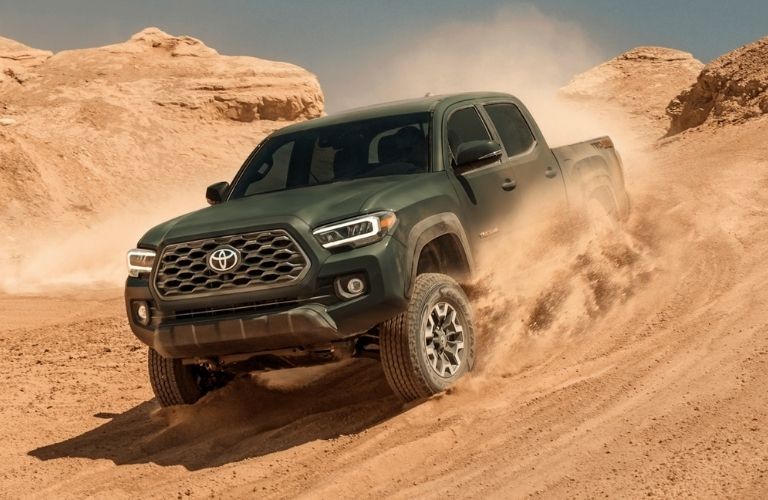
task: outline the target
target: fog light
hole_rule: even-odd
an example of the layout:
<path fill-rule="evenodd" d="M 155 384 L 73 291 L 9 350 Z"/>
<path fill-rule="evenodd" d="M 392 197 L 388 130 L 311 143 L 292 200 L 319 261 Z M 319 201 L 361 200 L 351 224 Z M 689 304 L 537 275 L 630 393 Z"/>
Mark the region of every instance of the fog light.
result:
<path fill-rule="evenodd" d="M 139 324 L 146 326 L 150 323 L 151 317 L 149 306 L 146 302 L 142 301 L 134 303 L 135 313 L 136 318 Z"/>
<path fill-rule="evenodd" d="M 357 278 L 353 278 L 348 281 L 346 286 L 347 292 L 353 295 L 358 295 L 363 292 L 365 288 L 364 283 L 361 279 Z"/>
<path fill-rule="evenodd" d="M 364 276 L 358 274 L 349 276 L 342 277 L 335 280 L 335 289 L 338 296 L 343 299 L 350 299 L 358 297 L 364 294 L 367 288 Z"/>

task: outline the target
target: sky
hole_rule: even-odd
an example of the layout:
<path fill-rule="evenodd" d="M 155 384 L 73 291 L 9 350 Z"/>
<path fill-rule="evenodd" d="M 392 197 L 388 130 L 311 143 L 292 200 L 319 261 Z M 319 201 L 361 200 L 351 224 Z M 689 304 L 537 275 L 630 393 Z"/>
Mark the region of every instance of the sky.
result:
<path fill-rule="evenodd" d="M 471 64 L 471 58 L 491 55 L 504 59 L 506 49 L 512 57 L 519 57 L 527 48 L 549 43 L 546 51 L 538 51 L 542 58 L 569 56 L 573 44 L 586 46 L 566 69 L 578 71 L 639 45 L 660 45 L 689 51 L 704 62 L 768 34 L 768 1 L 764 0 L 540 0 L 533 2 L 490 0 L 391 0 L 387 1 L 345 0 L 129 0 L 0 0 L 0 35 L 34 47 L 54 50 L 90 47 L 123 41 L 146 26 L 156 26 L 172 34 L 187 34 L 200 39 L 223 54 L 247 55 L 296 63 L 318 75 L 326 96 L 327 110 L 334 111 L 365 101 L 365 87 L 378 84 L 390 75 L 403 75 L 406 70 L 417 73 L 429 58 L 428 50 L 442 51 L 439 61 L 451 75 L 467 64 L 474 71 L 493 72 L 492 60 L 481 66 Z M 541 40 L 535 25 L 550 34 Z M 463 53 L 453 61 L 449 49 Z M 440 70 L 433 63 L 429 71 Z"/>

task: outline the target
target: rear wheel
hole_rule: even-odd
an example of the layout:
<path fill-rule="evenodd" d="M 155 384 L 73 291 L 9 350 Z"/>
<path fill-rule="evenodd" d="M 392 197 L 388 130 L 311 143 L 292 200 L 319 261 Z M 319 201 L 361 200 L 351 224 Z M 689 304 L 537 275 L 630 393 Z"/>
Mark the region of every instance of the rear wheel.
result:
<path fill-rule="evenodd" d="M 157 400 L 164 407 L 178 405 L 193 404 L 212 389 L 225 385 L 228 378 L 225 374 L 211 371 L 202 366 L 193 364 L 186 365 L 179 359 L 171 359 L 163 357 L 153 349 L 149 347 L 148 362 L 148 368 L 151 385 Z"/>
<path fill-rule="evenodd" d="M 621 215 L 610 181 L 607 177 L 602 176 L 592 180 L 586 190 L 585 205 L 586 213 L 590 227 L 594 233 L 599 233 L 605 231 L 610 232 L 614 232 L 620 227 Z"/>
<path fill-rule="evenodd" d="M 474 333 L 469 302 L 461 287 L 451 278 L 445 275 L 429 273 L 417 276 L 410 301 L 406 311 L 382 324 L 380 328 L 380 343 L 382 366 L 389 385 L 400 398 L 406 401 L 426 398 L 445 390 L 454 384 L 459 378 L 472 369 L 474 360 Z"/>

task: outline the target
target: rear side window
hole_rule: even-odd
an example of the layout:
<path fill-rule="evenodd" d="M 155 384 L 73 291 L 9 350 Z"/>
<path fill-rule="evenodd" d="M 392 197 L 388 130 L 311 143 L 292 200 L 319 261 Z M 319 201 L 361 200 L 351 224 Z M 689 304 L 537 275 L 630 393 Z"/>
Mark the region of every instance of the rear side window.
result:
<path fill-rule="evenodd" d="M 485 109 L 492 121 L 502 141 L 508 156 L 514 156 L 525 152 L 534 144 L 535 139 L 527 123 L 518 107 L 513 104 L 504 103 L 502 104 L 490 104 L 485 106 Z"/>
<path fill-rule="evenodd" d="M 447 138 L 451 154 L 455 158 L 459 146 L 468 142 L 482 140 L 491 140 L 490 135 L 477 110 L 473 107 L 468 107 L 454 112 L 449 119 L 447 129 Z"/>

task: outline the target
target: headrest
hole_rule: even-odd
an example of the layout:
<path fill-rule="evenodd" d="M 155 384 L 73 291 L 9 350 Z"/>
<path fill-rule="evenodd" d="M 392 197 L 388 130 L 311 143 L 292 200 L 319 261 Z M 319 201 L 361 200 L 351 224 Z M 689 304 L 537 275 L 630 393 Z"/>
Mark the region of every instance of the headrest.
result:
<path fill-rule="evenodd" d="M 397 139 L 394 134 L 385 136 L 380 139 L 378 147 L 378 159 L 379 163 L 388 163 L 396 161 L 399 155 L 399 151 L 397 143 Z"/>
<path fill-rule="evenodd" d="M 418 145 L 423 145 L 425 139 L 423 133 L 413 126 L 409 126 L 400 129 L 394 136 L 400 149 L 406 149 Z"/>

